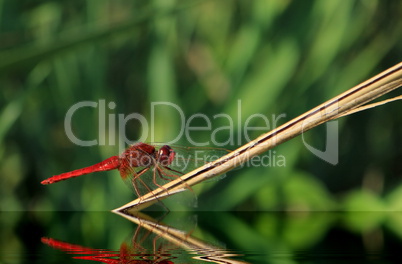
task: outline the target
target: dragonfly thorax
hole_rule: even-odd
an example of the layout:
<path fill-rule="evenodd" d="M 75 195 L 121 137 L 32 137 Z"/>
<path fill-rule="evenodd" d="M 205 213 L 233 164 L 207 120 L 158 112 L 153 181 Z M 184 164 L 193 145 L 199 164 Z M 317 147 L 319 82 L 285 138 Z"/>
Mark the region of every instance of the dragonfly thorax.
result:
<path fill-rule="evenodd" d="M 125 151 L 121 154 L 121 159 L 124 163 L 128 162 L 128 164 L 123 164 L 123 166 L 138 167 L 146 167 L 151 166 L 155 163 L 156 159 L 156 151 L 154 147 L 147 144 L 142 143 L 138 143 L 130 147 Z"/>

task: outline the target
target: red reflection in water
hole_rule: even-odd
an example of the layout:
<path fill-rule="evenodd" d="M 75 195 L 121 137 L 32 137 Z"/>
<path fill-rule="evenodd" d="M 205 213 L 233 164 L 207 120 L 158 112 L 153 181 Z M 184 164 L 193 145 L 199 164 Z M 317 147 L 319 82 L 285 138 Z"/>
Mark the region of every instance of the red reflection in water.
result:
<path fill-rule="evenodd" d="M 69 254 L 78 255 L 85 255 L 83 256 L 75 256 L 71 258 L 78 259 L 89 260 L 112 264 L 122 263 L 139 264 L 151 263 L 166 264 L 172 264 L 173 262 L 166 259 L 167 257 L 171 258 L 170 254 L 145 254 L 131 253 L 126 243 L 122 243 L 119 251 L 113 251 L 102 249 L 94 249 L 81 246 L 64 242 L 51 238 L 42 237 L 41 242 L 53 248 L 61 250 Z"/>

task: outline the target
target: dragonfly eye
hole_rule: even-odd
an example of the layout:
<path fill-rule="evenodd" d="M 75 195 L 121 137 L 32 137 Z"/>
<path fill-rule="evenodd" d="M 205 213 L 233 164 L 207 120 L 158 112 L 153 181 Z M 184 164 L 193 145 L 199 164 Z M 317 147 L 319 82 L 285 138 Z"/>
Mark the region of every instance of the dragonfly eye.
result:
<path fill-rule="evenodd" d="M 175 156 L 175 153 L 173 149 L 167 145 L 165 145 L 159 149 L 157 159 L 159 163 L 163 166 L 167 166 L 171 164 L 172 163 Z"/>

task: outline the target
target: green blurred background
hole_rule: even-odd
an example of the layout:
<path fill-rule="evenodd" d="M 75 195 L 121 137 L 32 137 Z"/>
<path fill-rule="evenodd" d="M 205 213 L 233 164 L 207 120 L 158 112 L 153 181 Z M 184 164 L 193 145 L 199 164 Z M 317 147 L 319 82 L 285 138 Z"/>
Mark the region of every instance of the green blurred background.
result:
<path fill-rule="evenodd" d="M 283 0 L 261 1 L 121 1 L 117 0 L 31 1 L 0 1 L 0 206 L 2 211 L 37 210 L 110 210 L 132 200 L 135 196 L 121 181 L 117 171 L 94 174 L 48 186 L 41 186 L 40 181 L 53 175 L 94 164 L 121 151 L 118 143 L 84 147 L 76 145 L 68 139 L 64 127 L 65 114 L 74 104 L 84 101 L 115 103 L 115 109 L 106 108 L 106 115 L 118 116 L 139 113 L 150 123 L 152 112 L 151 103 L 170 102 L 180 107 L 186 116 L 201 113 L 212 119 L 215 114 L 225 113 L 237 121 L 239 99 L 243 119 L 257 113 L 268 116 L 286 114 L 279 125 L 399 62 L 402 54 L 402 19 L 402 4 L 398 1 L 289 1 Z M 401 159 L 401 105 L 397 102 L 339 119 L 339 164 L 334 167 L 307 151 L 300 136 L 276 148 L 276 155 L 284 155 L 287 166 L 256 167 L 232 171 L 224 179 L 197 187 L 199 210 L 402 210 Z M 99 132 L 99 114 L 96 108 L 83 108 L 74 115 L 72 125 L 75 136 L 86 140 L 111 137 L 117 141 L 118 128 Z M 171 140 L 180 132 L 180 120 L 176 110 L 155 111 L 154 140 L 160 142 Z M 306 142 L 317 148 L 325 149 L 325 125 L 305 134 Z M 128 121 L 123 131 L 132 142 L 144 136 L 141 122 Z M 246 137 L 234 130 L 235 143 L 224 148 L 233 149 L 246 142 Z M 205 131 L 196 133 L 195 141 L 202 142 L 210 140 L 212 133 Z M 218 142 L 225 142 L 230 136 L 227 130 L 217 133 Z M 229 125 L 222 119 L 214 119 L 212 129 Z M 262 119 L 254 118 L 250 125 L 263 126 Z M 263 132 L 250 133 L 253 139 Z M 190 145 L 183 137 L 182 144 Z M 201 127 L 206 123 L 198 120 Z"/>

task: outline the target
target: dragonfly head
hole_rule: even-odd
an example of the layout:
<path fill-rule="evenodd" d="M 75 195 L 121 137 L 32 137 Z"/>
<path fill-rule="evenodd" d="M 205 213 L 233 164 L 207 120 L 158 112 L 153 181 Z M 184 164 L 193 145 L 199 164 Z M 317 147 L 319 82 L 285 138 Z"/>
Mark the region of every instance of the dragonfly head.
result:
<path fill-rule="evenodd" d="M 159 150 L 156 158 L 158 162 L 159 163 L 163 166 L 167 166 L 171 164 L 172 163 L 175 156 L 175 152 L 170 146 L 166 145 L 163 145 Z"/>

